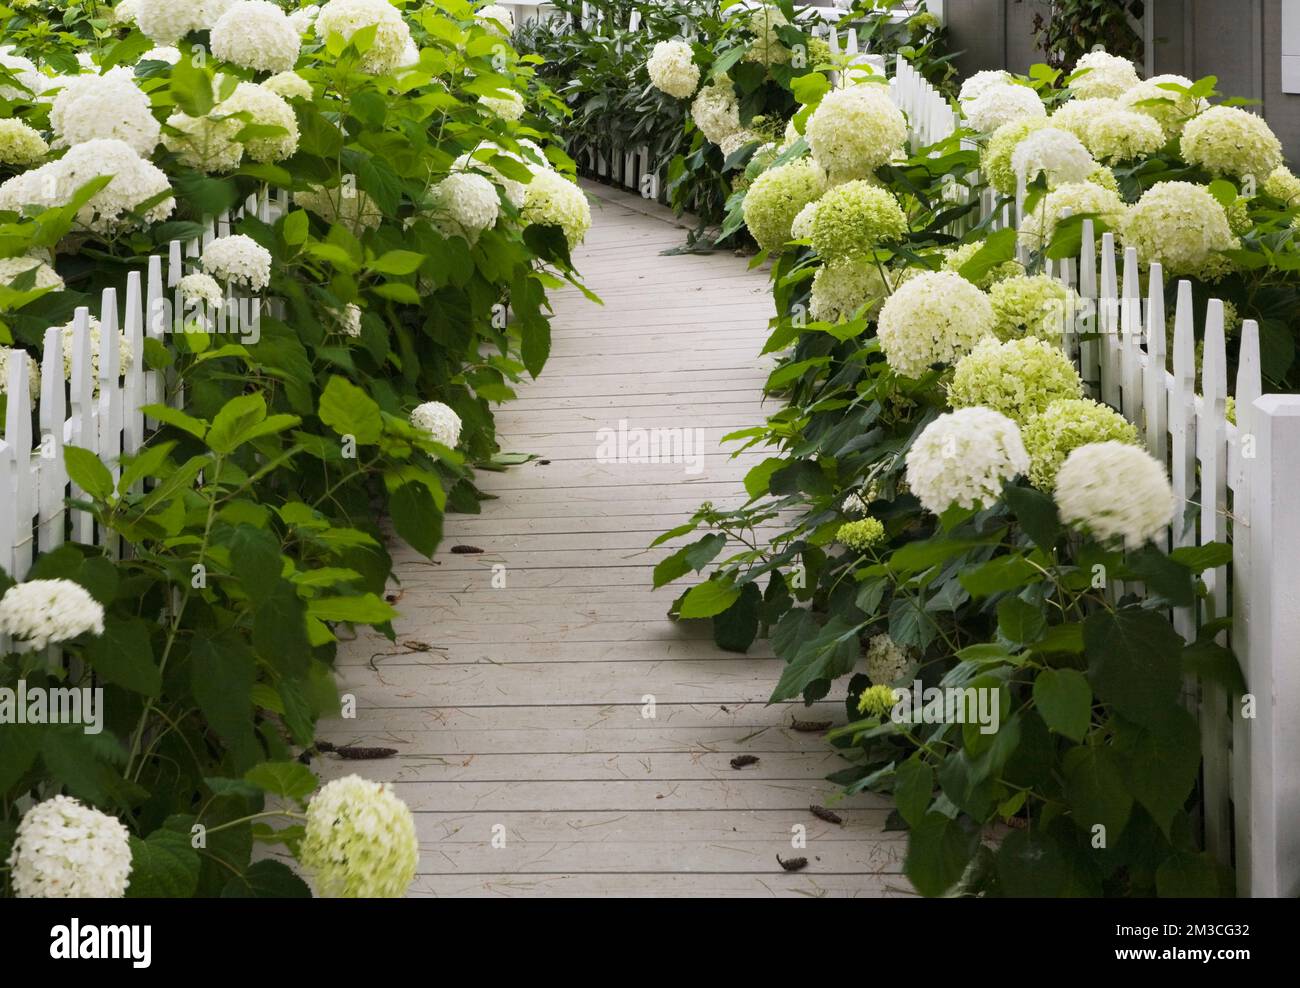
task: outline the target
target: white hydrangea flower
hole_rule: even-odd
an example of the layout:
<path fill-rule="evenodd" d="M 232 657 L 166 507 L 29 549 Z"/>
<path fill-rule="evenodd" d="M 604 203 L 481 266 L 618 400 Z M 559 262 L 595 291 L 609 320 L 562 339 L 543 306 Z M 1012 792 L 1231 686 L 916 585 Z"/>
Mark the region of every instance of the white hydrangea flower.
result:
<path fill-rule="evenodd" d="M 1057 228 L 1067 209 L 1071 215 L 1093 214 L 1110 231 L 1119 236 L 1127 217 L 1129 208 L 1116 192 L 1090 181 L 1062 185 L 1044 197 L 1019 229 L 1019 240 L 1028 250 L 1038 250 L 1051 242 Z"/>
<path fill-rule="evenodd" d="M 287 14 L 291 23 L 300 35 L 305 34 L 312 28 L 319 13 L 320 9 L 319 5 L 311 4 Z"/>
<path fill-rule="evenodd" d="M 726 137 L 740 129 L 739 107 L 732 84 L 725 77 L 701 89 L 691 104 L 690 115 L 694 124 L 707 140 L 719 145 Z"/>
<path fill-rule="evenodd" d="M 1079 138 L 1069 131 L 1051 127 L 1043 127 L 1032 131 L 1016 145 L 1011 157 L 1012 170 L 1027 182 L 1032 182 L 1040 173 L 1045 173 L 1049 188 L 1084 180 L 1097 168 L 1097 163 Z"/>
<path fill-rule="evenodd" d="M 127 25 L 134 24 L 136 19 L 136 11 L 139 6 L 140 0 L 121 0 L 113 9 L 113 22 L 120 25 Z"/>
<path fill-rule="evenodd" d="M 1049 117 L 1051 126 L 1071 131 L 1087 145 L 1088 141 L 1088 129 L 1092 121 L 1105 114 L 1124 108 L 1118 100 L 1107 98 L 1093 98 L 1089 99 L 1073 99 L 1059 106 Z"/>
<path fill-rule="evenodd" d="M 809 300 L 809 313 L 815 321 L 839 322 L 849 319 L 862 307 L 866 306 L 864 316 L 869 319 L 876 311 L 882 301 L 890 292 L 881 275 L 879 267 L 873 260 L 857 257 L 846 257 L 831 261 L 818 269 L 814 277 Z"/>
<path fill-rule="evenodd" d="M 1188 163 L 1201 166 L 1214 175 L 1242 178 L 1252 176 L 1261 184 L 1283 161 L 1281 143 L 1262 116 L 1235 107 L 1217 106 L 1204 112 L 1188 123 L 1184 129 L 1180 144 L 1182 156 Z"/>
<path fill-rule="evenodd" d="M 140 61 L 158 61 L 173 65 L 177 64 L 181 57 L 180 51 L 175 47 L 167 45 L 165 46 L 156 46 L 150 49 L 140 56 Z"/>
<path fill-rule="evenodd" d="M 1161 534 L 1174 518 L 1176 503 L 1164 466 L 1138 446 L 1114 440 L 1081 446 L 1071 451 L 1057 473 L 1055 495 L 1062 520 L 1087 531 L 1103 542 L 1120 538 L 1128 549 L 1137 548 Z"/>
<path fill-rule="evenodd" d="M 1189 275 L 1212 278 L 1227 261 L 1217 251 L 1236 248 L 1240 243 L 1233 234 L 1223 207 L 1206 188 L 1188 182 L 1160 182 L 1148 189 L 1137 203 L 1128 210 L 1122 230 L 1124 245 L 1134 247 L 1142 264 L 1160 262 L 1166 276 Z"/>
<path fill-rule="evenodd" d="M 761 136 L 747 129 L 742 129 L 729 135 L 719 143 L 719 148 L 724 160 L 736 152 L 750 143 L 761 141 Z"/>
<path fill-rule="evenodd" d="M 262 87 L 278 95 L 287 100 L 296 99 L 305 99 L 310 100 L 313 96 L 312 85 L 305 79 L 293 71 L 285 71 L 273 75 L 261 83 Z"/>
<path fill-rule="evenodd" d="M 221 16 L 211 29 L 210 40 L 212 51 L 218 58 L 258 72 L 280 72 L 292 69 L 298 58 L 301 40 L 300 33 L 279 6 L 269 0 L 236 0 Z"/>
<path fill-rule="evenodd" d="M 426 434 L 434 441 L 452 449 L 458 444 L 462 425 L 460 417 L 446 404 L 431 400 L 418 406 L 412 411 L 410 419 L 413 426 Z"/>
<path fill-rule="evenodd" d="M 840 505 L 841 511 L 847 514 L 858 515 L 865 515 L 868 510 L 868 505 L 860 493 L 856 491 L 852 491 L 843 498 Z"/>
<path fill-rule="evenodd" d="M 249 156 L 257 162 L 277 162 L 292 156 L 297 150 L 300 137 L 299 127 L 294 109 L 284 98 L 266 87 L 254 83 L 240 82 L 231 95 L 216 108 L 216 113 L 227 115 L 247 113 L 252 123 L 262 126 L 273 126 L 281 129 L 279 134 L 248 138 L 244 146 Z"/>
<path fill-rule="evenodd" d="M 805 135 L 814 158 L 823 169 L 838 180 L 865 178 L 890 160 L 905 144 L 907 137 L 906 119 L 890 100 L 884 87 L 873 84 L 863 84 L 827 93 L 807 121 Z"/>
<path fill-rule="evenodd" d="M 819 203 L 815 200 L 802 207 L 795 217 L 791 224 L 790 239 L 795 240 L 806 240 L 811 237 L 817 209 Z"/>
<path fill-rule="evenodd" d="M 0 284 L 9 285 L 24 274 L 35 271 L 35 280 L 31 288 L 62 290 L 65 286 L 64 281 L 53 268 L 37 257 L 25 256 L 7 258 L 0 258 Z"/>
<path fill-rule="evenodd" d="M 373 44 L 362 58 L 360 63 L 362 70 L 371 74 L 382 74 L 390 71 L 398 66 L 411 36 L 409 28 L 396 8 L 385 0 L 328 0 L 316 17 L 314 26 L 317 37 L 323 42 L 332 34 L 338 34 L 348 41 L 358 30 L 374 25 L 376 30 Z"/>
<path fill-rule="evenodd" d="M 692 47 L 680 38 L 657 42 L 646 64 L 647 72 L 653 85 L 666 94 L 678 98 L 688 98 L 694 93 L 700 77 L 700 67 L 694 63 Z"/>
<path fill-rule="evenodd" d="M 523 97 L 517 92 L 510 91 L 504 96 L 499 97 L 489 96 L 480 96 L 478 101 L 486 110 L 506 121 L 517 121 L 522 115 L 525 108 Z"/>
<path fill-rule="evenodd" d="M 431 210 L 437 223 L 446 234 L 459 236 L 473 244 L 481 232 L 494 226 L 499 216 L 500 200 L 496 186 L 485 176 L 472 172 L 455 172 L 435 185 L 431 192 Z"/>
<path fill-rule="evenodd" d="M 235 234 L 214 239 L 203 251 L 200 260 L 205 272 L 222 281 L 248 287 L 255 291 L 261 291 L 269 284 L 272 261 L 271 253 L 247 235 Z"/>
<path fill-rule="evenodd" d="M 77 216 L 77 228 L 104 233 L 160 222 L 175 209 L 175 198 L 168 195 L 152 206 L 138 219 L 125 215 L 147 200 L 171 190 L 165 173 L 138 155 L 128 144 L 116 139 L 94 139 L 74 146 L 61 158 L 13 177 L 0 185 L 0 209 L 19 211 L 28 204 L 48 208 L 65 205 L 79 188 L 96 177 L 112 175 L 112 180 L 82 207 Z"/>
<path fill-rule="evenodd" d="M 387 784 L 374 782 L 352 775 L 326 783 L 308 805 L 305 831 L 298 855 L 319 896 L 352 898 L 399 897 L 405 893 L 415 875 L 420 854 L 412 813 Z"/>
<path fill-rule="evenodd" d="M 122 898 L 129 884 L 132 862 L 128 830 L 118 819 L 82 804 L 72 797 L 58 795 L 32 806 L 21 818 L 8 861 L 14 893 L 19 898 Z"/>
<path fill-rule="evenodd" d="M 1069 87 L 1076 96 L 1083 99 L 1092 98 L 1117 98 L 1140 83 L 1134 64 L 1127 59 L 1109 54 L 1104 51 L 1093 51 L 1082 56 L 1079 60 L 1069 82 Z"/>
<path fill-rule="evenodd" d="M 864 654 L 867 675 L 873 684 L 891 686 L 911 678 L 917 668 L 906 648 L 899 645 L 887 634 L 874 635 L 869 641 Z"/>
<path fill-rule="evenodd" d="M 50 149 L 40 133 L 18 118 L 0 119 L 0 163 L 21 166 L 29 166 L 44 157 Z"/>
<path fill-rule="evenodd" d="M 975 130 L 990 133 L 1005 123 L 1021 119 L 1046 117 L 1046 110 L 1038 94 L 1032 88 L 1015 84 L 1006 84 L 988 88 L 981 95 L 965 104 L 963 108 L 968 122 Z"/>
<path fill-rule="evenodd" d="M 1171 84 L 1190 89 L 1193 85 L 1192 80 L 1177 74 L 1160 74 L 1140 82 L 1126 91 L 1118 97 L 1119 105 L 1149 115 L 1160 124 L 1166 141 L 1181 133 L 1187 121 L 1206 108 L 1208 102 L 1162 87 Z"/>
<path fill-rule="evenodd" d="M 208 26 L 205 0 L 136 0 L 133 10 L 136 24 L 145 35 L 159 45 L 174 45 L 185 35 Z"/>
<path fill-rule="evenodd" d="M 559 226 L 563 231 L 571 249 L 581 244 L 591 224 L 590 206 L 586 196 L 578 186 L 554 171 L 538 171 L 525 189 L 525 200 L 519 218 L 524 226 L 535 224 Z"/>
<path fill-rule="evenodd" d="M 486 176 L 503 190 L 507 200 L 517 208 L 521 208 L 525 200 L 525 183 L 504 176 L 487 162 L 482 160 L 471 151 L 457 158 L 453 163 L 452 170 L 477 172 Z M 486 141 L 478 150 L 489 150 L 495 154 L 523 161 L 520 156 L 502 149 L 498 146 Z"/>
<path fill-rule="evenodd" d="M 1001 413 L 982 407 L 971 407 L 941 415 L 929 424 L 916 439 L 906 457 L 906 477 L 909 488 L 927 510 L 939 515 L 955 504 L 963 508 L 992 505 L 1001 494 L 1004 483 L 1029 470 L 1030 460 L 1017 425 Z"/>
<path fill-rule="evenodd" d="M 884 304 L 879 315 L 877 336 L 887 361 L 896 374 L 918 379 L 934 364 L 951 364 L 972 350 L 979 341 L 993 332 L 994 314 L 987 295 L 956 272 L 922 272 L 899 286 Z"/>
<path fill-rule="evenodd" d="M 482 23 L 489 29 L 501 34 L 508 35 L 514 31 L 514 17 L 509 9 L 496 4 L 488 4 L 475 11 L 475 19 Z"/>
<path fill-rule="evenodd" d="M 963 105 L 976 99 L 981 96 L 990 89 L 1012 83 L 1012 77 L 1006 70 L 995 69 L 978 71 L 963 82 L 959 92 L 959 102 Z"/>
<path fill-rule="evenodd" d="M 1099 160 L 1108 164 L 1117 164 L 1159 151 L 1165 143 L 1164 134 L 1158 122 L 1150 116 L 1129 110 L 1114 110 L 1097 115 L 1088 125 L 1085 142 Z"/>
<path fill-rule="evenodd" d="M 37 579 L 13 585 L 0 598 L 0 634 L 6 634 L 38 651 L 49 645 L 71 640 L 83 634 L 102 635 L 104 628 L 104 609 L 81 585 L 67 579 Z"/>
<path fill-rule="evenodd" d="M 217 308 L 224 304 L 225 297 L 222 288 L 214 278 L 204 273 L 192 273 L 182 277 L 176 286 L 186 300 L 197 300 L 210 307 Z"/>
<path fill-rule="evenodd" d="M 244 127 L 243 121 L 216 113 L 195 118 L 181 111 L 175 111 L 167 120 L 167 130 L 163 133 L 162 142 L 185 165 L 210 174 L 218 174 L 232 171 L 239 167 L 244 153 L 244 145 L 236 139 Z"/>
<path fill-rule="evenodd" d="M 149 156 L 160 140 L 161 126 L 151 112 L 150 99 L 135 83 L 131 68 L 116 66 L 102 75 L 82 75 L 65 77 L 50 109 L 50 126 L 56 136 L 56 147 L 70 146 L 99 138 L 120 139 L 141 156 Z"/>

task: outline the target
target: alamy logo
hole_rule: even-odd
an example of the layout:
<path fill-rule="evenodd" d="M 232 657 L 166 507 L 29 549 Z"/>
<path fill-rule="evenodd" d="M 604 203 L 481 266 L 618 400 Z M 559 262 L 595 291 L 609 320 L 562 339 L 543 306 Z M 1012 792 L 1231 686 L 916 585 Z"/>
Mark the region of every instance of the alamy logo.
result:
<path fill-rule="evenodd" d="M 103 689 L 87 687 L 54 687 L 28 686 L 25 680 L 19 680 L 16 687 L 0 687 L 0 724 L 81 724 L 85 734 L 99 734 L 103 728 Z"/>
<path fill-rule="evenodd" d="M 981 735 L 998 733 L 1000 721 L 1000 690 L 996 688 L 974 687 L 924 687 L 922 681 L 915 680 L 911 688 L 899 688 L 894 691 L 895 702 L 890 718 L 896 723 L 921 724 L 940 724 L 949 723 L 978 725 Z"/>
<path fill-rule="evenodd" d="M 628 420 L 620 419 L 617 428 L 603 427 L 596 431 L 597 446 L 596 459 L 599 463 L 655 464 L 683 463 L 687 474 L 698 475 L 704 470 L 704 430 L 700 428 L 653 428 L 629 427 Z"/>
<path fill-rule="evenodd" d="M 54 959 L 129 959 L 136 969 L 149 968 L 151 961 L 151 925 L 83 925 L 74 917 L 67 926 L 57 925 L 51 928 L 50 956 Z"/>

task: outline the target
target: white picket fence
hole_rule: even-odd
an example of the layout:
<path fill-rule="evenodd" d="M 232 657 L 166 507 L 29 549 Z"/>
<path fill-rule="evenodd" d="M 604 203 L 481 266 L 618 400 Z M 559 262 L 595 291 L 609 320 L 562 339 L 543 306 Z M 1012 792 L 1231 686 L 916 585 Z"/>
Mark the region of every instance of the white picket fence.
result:
<path fill-rule="evenodd" d="M 1199 606 L 1174 613 L 1175 627 L 1190 642 L 1207 621 L 1231 615 L 1231 631 L 1218 639 L 1231 647 L 1243 668 L 1251 710 L 1211 680 L 1188 684 L 1202 734 L 1203 843 L 1220 861 L 1235 861 L 1240 895 L 1300 896 L 1300 695 L 1300 514 L 1295 507 L 1300 484 L 1300 395 L 1262 393 L 1259 326 L 1246 319 L 1239 330 L 1234 422 L 1227 421 L 1228 365 L 1223 302 L 1212 298 L 1202 313 L 1195 312 L 1191 284 L 1183 279 L 1174 286 L 1172 370 L 1167 369 L 1167 294 L 1161 265 L 1150 265 L 1144 292 L 1137 254 L 1131 247 L 1119 254 L 1114 233 L 1104 232 L 1098 245 L 1091 219 L 1085 221 L 1079 257 L 1046 268 L 1082 298 L 1078 320 L 1066 319 L 1065 344 L 1095 396 L 1135 423 L 1153 456 L 1167 464 L 1179 508 L 1168 535 L 1168 549 L 1226 541 L 1232 546 L 1232 563 L 1203 574 L 1208 594 Z M 914 151 L 944 140 L 961 125 L 961 116 L 908 65 L 901 60 L 891 81 L 892 99 L 907 114 Z M 992 228 L 1015 227 L 1023 214 L 1024 186 L 1013 202 L 1001 204 L 991 189 L 970 189 L 981 201 L 966 227 L 990 219 Z M 1204 341 L 1199 393 L 1195 362 L 1196 324 Z"/>
<path fill-rule="evenodd" d="M 187 242 L 171 241 L 167 258 L 156 255 L 146 258 L 141 271 L 130 271 L 121 292 L 116 288 L 104 288 L 96 316 L 100 324 L 99 346 L 92 346 L 90 307 L 77 308 L 69 330 L 54 325 L 45 330 L 37 394 L 31 392 L 31 358 L 18 347 L 9 355 L 6 388 L 5 428 L 0 448 L 0 566 L 15 580 L 25 576 L 36 554 L 46 552 L 68 541 L 104 546 L 113 555 L 120 551 L 113 534 L 100 529 L 88 513 L 66 506 L 66 500 L 84 495 L 68 478 L 62 450 L 69 445 L 94 451 L 118 479 L 120 458 L 139 452 L 155 425 L 141 410 L 150 404 L 179 403 L 181 396 L 175 381 L 145 366 L 144 340 L 165 341 L 185 312 L 184 300 L 177 297 L 177 285 L 188 268 L 212 239 L 230 234 L 232 224 L 251 211 L 268 223 L 286 207 L 283 197 L 272 199 L 265 192 L 251 197 L 233 216 L 226 212 L 207 224 L 204 234 Z M 236 311 L 255 311 L 263 301 L 231 294 L 227 296 Z M 65 379 L 65 332 L 70 333 L 68 373 Z M 10 644 L 0 639 L 0 654 Z M 118 334 L 125 335 L 125 355 Z"/>

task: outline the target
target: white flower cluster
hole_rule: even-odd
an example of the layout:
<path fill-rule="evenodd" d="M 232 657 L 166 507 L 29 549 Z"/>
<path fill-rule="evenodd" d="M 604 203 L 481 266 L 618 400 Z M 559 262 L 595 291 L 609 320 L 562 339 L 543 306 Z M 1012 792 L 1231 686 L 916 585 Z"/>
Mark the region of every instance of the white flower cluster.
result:
<path fill-rule="evenodd" d="M 11 285 L 24 274 L 35 271 L 35 279 L 31 287 L 36 290 L 47 289 L 62 290 L 65 286 L 64 281 L 55 270 L 38 257 L 26 256 L 8 258 L 0 258 L 0 284 Z"/>
<path fill-rule="evenodd" d="M 155 46 L 140 56 L 140 62 L 157 61 L 172 65 L 177 64 L 181 57 L 180 51 L 174 46 Z"/>
<path fill-rule="evenodd" d="M 355 303 L 347 303 L 342 312 L 337 314 L 338 325 L 343 334 L 351 338 L 360 338 L 362 330 L 362 310 Z"/>
<path fill-rule="evenodd" d="M 118 819 L 86 806 L 68 796 L 58 795 L 30 807 L 19 822 L 12 850 L 8 859 L 14 893 L 18 898 L 122 898 L 129 884 L 132 862 L 128 830 Z"/>
<path fill-rule="evenodd" d="M 982 70 L 975 73 L 965 80 L 960 88 L 958 99 L 963 106 L 979 97 L 989 90 L 998 86 L 1010 84 L 1012 80 L 1010 73 L 1005 70 L 998 69 L 994 70 Z"/>
<path fill-rule="evenodd" d="M 481 232 L 494 226 L 499 216 L 500 200 L 496 186 L 485 176 L 472 172 L 455 172 L 435 185 L 431 193 L 431 213 L 438 226 L 447 236 L 459 236 L 473 244 Z"/>
<path fill-rule="evenodd" d="M 97 177 L 112 175 L 111 181 L 94 195 L 77 213 L 78 228 L 104 233 L 162 221 L 175 209 L 175 198 L 167 195 L 147 209 L 140 218 L 127 215 L 144 202 L 171 190 L 166 175 L 151 163 L 143 159 L 125 142 L 115 139 L 94 139 L 75 145 L 62 158 L 15 176 L 0 185 L 0 209 L 19 211 L 27 204 L 50 208 L 68 204 L 78 189 Z"/>
<path fill-rule="evenodd" d="M 56 137 L 55 147 L 69 146 L 100 138 L 119 139 L 141 156 L 148 157 L 160 141 L 161 126 L 151 111 L 149 97 L 135 83 L 131 68 L 116 66 L 100 76 L 85 74 L 63 78 L 59 93 L 55 95 L 49 114 L 50 126 Z"/>
<path fill-rule="evenodd" d="M 710 143 L 719 144 L 733 133 L 740 129 L 739 107 L 732 84 L 725 77 L 701 89 L 692 103 L 690 113 L 693 123 Z"/>
<path fill-rule="evenodd" d="M 1049 187 L 1082 181 L 1097 168 L 1097 163 L 1079 138 L 1069 131 L 1051 127 L 1043 127 L 1032 131 L 1016 145 L 1011 157 L 1012 170 L 1028 183 L 1044 172 Z"/>
<path fill-rule="evenodd" d="M 1122 540 L 1127 549 L 1137 548 L 1161 533 L 1174 519 L 1176 502 L 1163 466 L 1139 446 L 1114 440 L 1080 446 L 1070 452 L 1057 474 L 1055 495 L 1061 518 L 1067 523 L 1083 528 L 1101 541 Z"/>
<path fill-rule="evenodd" d="M 590 206 L 586 196 L 577 185 L 555 171 L 535 171 L 532 181 L 525 188 L 525 199 L 519 219 L 525 226 L 533 224 L 558 226 L 563 230 L 570 248 L 579 246 L 591 224 Z"/>
<path fill-rule="evenodd" d="M 30 166 L 48 153 L 49 148 L 40 133 L 23 121 L 16 118 L 0 119 L 0 163 L 21 166 Z"/>
<path fill-rule="evenodd" d="M 371 74 L 387 73 L 400 65 L 411 38 L 409 28 L 398 10 L 386 0 L 329 0 L 318 12 L 314 26 L 317 37 L 323 41 L 333 34 L 338 34 L 348 41 L 359 30 L 373 25 L 376 29 L 373 43 L 360 62 L 362 70 Z"/>
<path fill-rule="evenodd" d="M 23 56 L 7 51 L 0 51 L 0 64 L 5 67 L 18 85 L 0 84 L 0 98 L 17 101 L 31 100 L 35 96 L 41 95 L 53 82 L 39 71 L 31 60 Z"/>
<path fill-rule="evenodd" d="M 100 358 L 103 347 L 102 338 L 102 325 L 96 317 L 90 317 L 88 321 L 88 333 L 91 357 L 90 373 L 94 381 L 94 387 L 97 392 L 100 373 Z M 62 325 L 62 342 L 63 372 L 65 379 L 71 380 L 75 346 L 75 320 Z M 119 372 L 124 373 L 131 369 L 134 359 L 129 342 L 124 332 L 119 332 L 117 338 Z"/>
<path fill-rule="evenodd" d="M 368 193 L 351 185 L 345 185 L 332 188 L 313 187 L 294 193 L 293 201 L 319 216 L 327 222 L 341 224 L 359 238 L 366 230 L 376 228 L 382 223 L 383 215 L 378 205 Z"/>
<path fill-rule="evenodd" d="M 27 644 L 34 650 L 40 650 L 51 644 L 68 641 L 84 634 L 102 635 L 104 628 L 104 608 L 80 585 L 67 579 L 37 579 L 12 585 L 0 599 L 0 633 Z"/>
<path fill-rule="evenodd" d="M 889 365 L 897 374 L 918 379 L 934 364 L 950 364 L 971 351 L 980 340 L 992 333 L 994 314 L 987 295 L 956 272 L 923 272 L 898 287 L 881 308 L 878 321 L 878 341 Z"/>
<path fill-rule="evenodd" d="M 308 805 L 305 830 L 298 857 L 311 878 L 319 896 L 352 898 L 397 897 L 403 895 L 415 875 L 419 854 L 413 815 L 387 784 L 374 782 L 352 775 L 326 783 Z"/>
<path fill-rule="evenodd" d="M 1283 161 L 1281 143 L 1261 116 L 1235 107 L 1217 106 L 1204 112 L 1186 125 L 1180 143 L 1183 156 L 1188 163 L 1201 166 L 1213 174 L 1237 177 L 1254 176 L 1257 183 L 1262 183 Z"/>
<path fill-rule="evenodd" d="M 22 353 L 26 358 L 26 364 L 28 372 L 28 395 L 36 395 L 39 391 L 39 370 L 37 362 L 23 351 L 12 348 L 0 346 L 0 394 L 8 394 L 9 386 L 10 362 L 17 354 Z"/>
<path fill-rule="evenodd" d="M 1153 117 L 1131 110 L 1116 109 L 1099 114 L 1087 124 L 1085 142 L 1098 159 L 1109 164 L 1125 162 L 1158 151 L 1165 143 L 1164 135 L 1159 123 Z"/>
<path fill-rule="evenodd" d="M 313 91 L 310 83 L 296 72 L 286 71 L 274 74 L 261 83 L 262 87 L 278 95 L 287 100 L 298 99 L 312 99 Z"/>
<path fill-rule="evenodd" d="M 1181 133 L 1187 121 L 1207 107 L 1206 101 L 1163 87 L 1174 84 L 1189 90 L 1193 85 L 1192 80 L 1177 74 L 1160 74 L 1143 81 L 1125 91 L 1118 99 L 1120 105 L 1152 117 L 1160 124 L 1165 140 L 1171 139 Z"/>
<path fill-rule="evenodd" d="M 1029 87 L 1010 83 L 987 88 L 977 97 L 964 104 L 963 109 L 968 122 L 975 130 L 990 133 L 1002 125 L 1015 120 L 1046 117 L 1046 110 L 1037 93 Z"/>
<path fill-rule="evenodd" d="M 875 84 L 865 83 L 827 93 L 807 121 L 805 135 L 814 159 L 830 176 L 832 184 L 851 179 L 865 178 L 890 160 L 905 144 L 907 137 L 906 119 L 890 100 L 885 88 Z"/>
<path fill-rule="evenodd" d="M 475 18 L 491 30 L 508 35 L 514 30 L 514 20 L 513 15 L 509 9 L 496 4 L 488 4 L 475 11 Z"/>
<path fill-rule="evenodd" d="M 874 635 L 869 641 L 864 654 L 867 675 L 874 685 L 893 686 L 911 677 L 915 669 L 915 665 L 908 653 L 907 649 L 899 645 L 887 634 Z"/>
<path fill-rule="evenodd" d="M 250 158 L 259 162 L 276 162 L 292 156 L 297 150 L 300 135 L 296 115 L 291 105 L 281 96 L 266 87 L 254 83 L 240 82 L 230 96 L 218 106 L 218 113 L 233 114 L 247 113 L 250 123 L 263 127 L 279 128 L 279 133 L 248 138 L 244 146 Z"/>
<path fill-rule="evenodd" d="M 661 91 L 676 98 L 687 98 L 694 93 L 700 77 L 700 68 L 694 63 L 692 47 L 680 38 L 657 42 L 646 64 L 647 72 L 652 84 Z"/>
<path fill-rule="evenodd" d="M 479 96 L 479 103 L 488 111 L 506 121 L 516 121 L 522 116 L 525 107 L 522 95 L 513 91 L 502 91 L 506 94 L 502 96 Z"/>
<path fill-rule="evenodd" d="M 181 294 L 188 304 L 189 300 L 198 300 L 208 307 L 217 308 L 224 304 L 224 294 L 222 288 L 212 276 L 204 273 L 192 273 L 184 276 L 179 280 L 177 287 Z"/>
<path fill-rule="evenodd" d="M 458 444 L 462 425 L 462 421 L 455 411 L 445 404 L 437 401 L 430 401 L 417 406 L 412 412 L 410 417 L 411 423 L 415 428 L 425 433 L 434 441 L 452 449 Z"/>
<path fill-rule="evenodd" d="M 281 72 L 291 70 L 298 59 L 302 35 L 279 6 L 269 0 L 236 0 L 213 25 L 210 36 L 212 51 L 217 57 L 239 66 L 261 72 Z"/>
<path fill-rule="evenodd" d="M 906 457 L 906 475 L 908 486 L 927 510 L 939 515 L 954 504 L 964 508 L 992 504 L 1000 497 L 1004 483 L 1029 470 L 1030 460 L 1017 425 L 999 412 L 977 406 L 943 414 L 928 425 L 916 439 Z"/>
<path fill-rule="evenodd" d="M 135 0 L 132 10 L 137 25 L 142 32 L 158 45 L 174 45 L 183 37 L 192 32 L 212 27 L 225 12 L 234 0 Z"/>
<path fill-rule="evenodd" d="M 257 292 L 263 289 L 269 284 L 272 261 L 271 253 L 247 235 L 234 234 L 212 240 L 202 252 L 200 259 L 204 271 L 215 278 L 230 284 L 245 286 Z"/>
<path fill-rule="evenodd" d="M 1093 51 L 1081 56 L 1069 81 L 1070 90 L 1079 98 L 1118 98 L 1140 82 L 1134 63 L 1121 57 L 1111 55 L 1104 51 Z"/>

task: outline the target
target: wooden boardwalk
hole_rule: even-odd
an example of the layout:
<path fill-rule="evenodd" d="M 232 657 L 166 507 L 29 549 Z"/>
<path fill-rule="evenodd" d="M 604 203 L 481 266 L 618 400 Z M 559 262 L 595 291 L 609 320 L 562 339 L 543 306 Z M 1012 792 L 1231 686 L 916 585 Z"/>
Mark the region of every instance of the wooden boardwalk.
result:
<path fill-rule="evenodd" d="M 672 623 L 664 615 L 680 587 L 651 592 L 652 566 L 672 548 L 645 549 L 657 534 L 681 522 L 705 499 L 726 507 L 744 502 L 741 478 L 759 453 L 733 459 L 717 445 L 723 433 L 762 421 L 761 387 L 769 368 L 758 358 L 772 307 L 765 275 L 731 254 L 659 256 L 685 236 L 666 211 L 623 193 L 592 185 L 594 226 L 574 260 L 603 307 L 572 291 L 556 293 L 552 356 L 542 376 L 497 414 L 502 447 L 542 458 L 503 473 L 480 473 L 481 488 L 495 496 L 478 516 L 450 515 L 441 549 L 432 562 L 399 548 L 398 645 L 371 634 L 340 649 L 341 688 L 357 697 L 357 719 L 322 724 L 323 739 L 397 747 L 399 756 L 375 762 L 315 761 L 327 779 L 352 772 L 390 781 L 415 813 L 423 853 L 412 895 L 887 895 L 907 892 L 900 872 L 904 835 L 882 830 L 889 804 L 871 794 L 834 806 L 845 822 L 840 827 L 815 818 L 808 805 L 831 801 L 837 788 L 823 778 L 844 764 L 818 735 L 792 731 L 790 718 L 844 720 L 843 703 L 766 706 L 781 664 L 761 641 L 747 657 L 716 650 L 704 622 Z M 708 452 L 698 465 L 598 462 L 598 430 L 620 427 L 702 429 Z M 783 872 L 776 856 L 808 858 L 804 871 Z M 740 753 L 757 755 L 758 763 L 736 770 L 730 760 Z M 806 828 L 807 848 L 791 847 L 800 827 Z M 479 546 L 482 554 L 453 554 L 456 545 Z"/>

